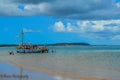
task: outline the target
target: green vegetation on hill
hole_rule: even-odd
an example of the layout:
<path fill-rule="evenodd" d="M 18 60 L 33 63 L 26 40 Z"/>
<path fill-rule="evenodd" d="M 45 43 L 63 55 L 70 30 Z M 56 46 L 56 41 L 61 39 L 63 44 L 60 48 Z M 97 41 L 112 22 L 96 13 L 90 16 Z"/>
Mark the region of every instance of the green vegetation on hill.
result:
<path fill-rule="evenodd" d="M 71 46 L 75 45 L 86 46 L 91 45 L 87 43 L 57 43 L 55 44 L 48 44 L 48 46 Z"/>
<path fill-rule="evenodd" d="M 0 44 L 0 47 L 10 47 L 17 46 L 17 44 Z"/>

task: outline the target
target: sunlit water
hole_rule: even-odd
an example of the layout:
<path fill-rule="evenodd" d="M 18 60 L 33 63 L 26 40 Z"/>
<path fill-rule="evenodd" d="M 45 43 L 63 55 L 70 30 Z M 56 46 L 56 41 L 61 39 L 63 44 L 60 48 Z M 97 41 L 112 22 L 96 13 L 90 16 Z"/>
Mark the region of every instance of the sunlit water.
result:
<path fill-rule="evenodd" d="M 54 47 L 48 47 L 49 49 L 49 53 L 47 54 L 21 54 L 15 53 L 15 55 L 14 56 L 10 56 L 9 53 L 9 51 L 13 51 L 16 52 L 16 48 L 14 47 L 8 47 L 0 48 L 0 61 L 14 60 L 19 63 L 26 66 L 31 67 L 38 68 L 43 68 L 48 70 L 52 70 L 55 71 L 68 73 L 83 76 L 94 77 L 103 78 L 107 78 L 113 80 L 120 80 L 120 46 L 58 46 Z M 56 53 L 52 53 L 51 50 L 56 50 Z"/>

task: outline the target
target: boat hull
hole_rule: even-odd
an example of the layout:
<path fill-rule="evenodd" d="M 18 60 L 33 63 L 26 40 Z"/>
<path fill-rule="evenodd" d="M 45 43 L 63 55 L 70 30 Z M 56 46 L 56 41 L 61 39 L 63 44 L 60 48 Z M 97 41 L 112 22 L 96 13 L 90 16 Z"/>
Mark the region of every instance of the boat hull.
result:
<path fill-rule="evenodd" d="M 17 53 L 41 53 L 41 50 L 17 50 Z"/>
<path fill-rule="evenodd" d="M 17 50 L 17 53 L 48 53 L 48 50 L 26 50 L 21 49 Z"/>

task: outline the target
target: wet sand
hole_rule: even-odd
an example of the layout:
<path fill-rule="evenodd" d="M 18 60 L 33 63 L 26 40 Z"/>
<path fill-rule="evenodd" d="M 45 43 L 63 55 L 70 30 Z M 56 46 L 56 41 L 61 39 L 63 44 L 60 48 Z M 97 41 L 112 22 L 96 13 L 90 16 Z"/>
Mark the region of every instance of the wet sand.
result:
<path fill-rule="evenodd" d="M 37 75 L 40 74 L 41 76 L 41 74 L 45 76 L 43 79 L 41 80 L 46 80 L 44 78 L 47 78 L 45 77 L 50 76 L 53 78 L 50 79 L 50 77 L 48 77 L 50 80 L 111 80 L 109 79 L 102 78 L 92 77 L 82 76 L 69 73 L 54 71 L 55 70 L 50 70 L 42 68 L 36 68 L 31 66 L 27 66 L 20 63 L 13 59 L 12 57 L 16 57 L 14 56 L 8 56 L 12 58 L 7 58 L 7 60 L 1 60 L 0 62 L 1 62 L 5 63 L 3 65 L 7 63 L 7 64 L 11 64 L 15 66 L 12 67 L 14 67 L 18 66 L 16 67 L 24 69 L 27 70 L 31 71 L 26 73 L 30 73 L 33 75 Z M 30 77 L 32 78 L 27 80 L 32 80 L 33 77 L 33 79 L 36 77 L 32 76 Z M 5 67 L 10 67 L 7 65 L 5 65 Z M 31 73 L 33 71 L 37 72 L 35 73 Z M 53 79 L 54 76 L 55 79 Z M 4 70 L 6 71 L 5 68 Z"/>
<path fill-rule="evenodd" d="M 5 63 L 1 62 L 0 65 L 0 80 L 80 80 L 78 79 L 77 79 L 66 77 L 55 75 L 42 72 L 37 71 L 33 71 L 20 67 L 14 65 L 9 63 Z"/>

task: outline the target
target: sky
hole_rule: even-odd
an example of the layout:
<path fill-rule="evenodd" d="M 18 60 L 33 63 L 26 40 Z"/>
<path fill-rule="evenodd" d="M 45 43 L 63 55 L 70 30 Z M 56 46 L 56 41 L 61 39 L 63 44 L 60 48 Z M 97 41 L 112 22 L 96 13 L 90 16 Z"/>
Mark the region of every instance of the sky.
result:
<path fill-rule="evenodd" d="M 68 42 L 82 42 L 89 43 L 95 45 L 120 45 L 120 0 L 0 0 L 0 44 L 19 44 L 21 41 L 21 33 L 22 29 L 25 32 L 24 37 L 24 43 L 43 44 L 59 43 Z"/>

